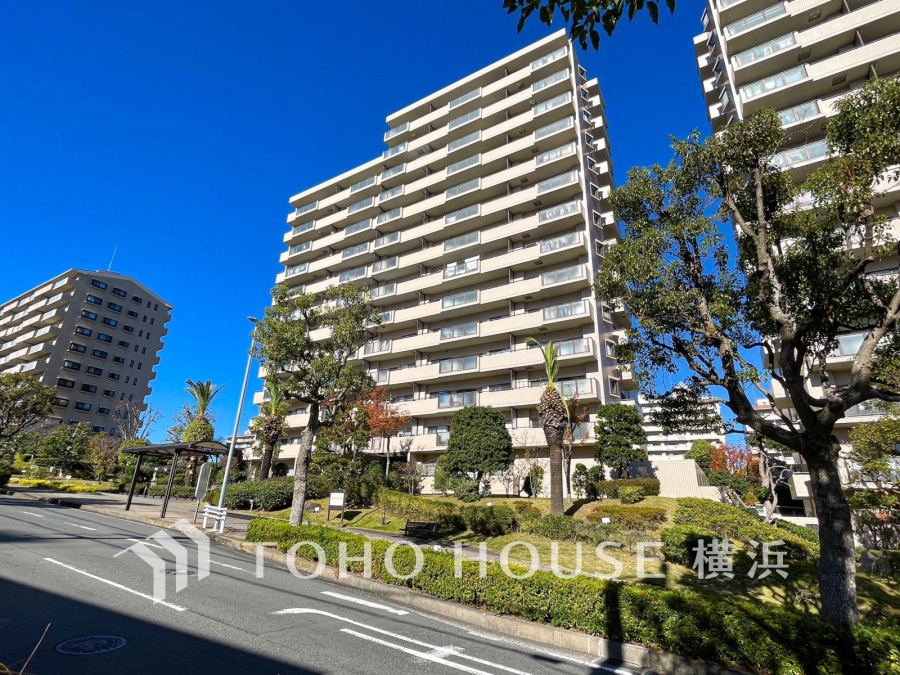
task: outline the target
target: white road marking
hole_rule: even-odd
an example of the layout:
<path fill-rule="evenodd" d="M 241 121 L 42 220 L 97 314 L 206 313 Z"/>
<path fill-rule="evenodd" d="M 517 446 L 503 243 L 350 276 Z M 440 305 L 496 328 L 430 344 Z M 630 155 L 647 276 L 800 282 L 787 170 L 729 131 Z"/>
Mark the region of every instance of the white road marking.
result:
<path fill-rule="evenodd" d="M 272 613 L 276 615 L 301 614 L 314 614 L 326 616 L 378 633 L 429 649 L 432 652 L 418 652 L 414 650 L 409 650 L 413 655 L 431 660 L 427 655 L 436 651 L 447 653 L 451 649 L 460 650 L 453 656 L 517 675 L 530 675 L 530 673 L 461 653 L 462 648 L 456 647 L 442 647 L 421 641 L 402 635 L 354 621 L 326 611 L 304 608 L 288 608 Z M 464 669 L 465 667 L 448 661 L 446 665 L 460 669 Z M 403 650 L 407 649 L 391 643 L 385 643 L 389 646 Z M 374 641 L 377 639 L 367 636 L 361 636 Z M 479 673 L 483 671 L 469 670 L 468 672 Z"/>
<path fill-rule="evenodd" d="M 95 528 L 89 527 L 66 521 L 64 521 L 65 524 L 86 530 L 93 531 L 97 531 L 97 528 Z"/>
<path fill-rule="evenodd" d="M 358 598 L 330 591 L 324 591 L 322 594 L 351 602 L 368 607 L 382 610 L 397 615 L 406 615 L 410 613 L 407 611 L 397 609 L 381 604 L 368 601 Z"/>
<path fill-rule="evenodd" d="M 446 659 L 428 652 L 421 652 L 377 638 L 367 635 L 351 629 L 343 628 L 341 632 L 347 633 L 368 641 L 429 661 L 441 664 L 451 668 L 475 675 L 492 675 L 486 671 L 455 663 Z"/>
<path fill-rule="evenodd" d="M 41 518 L 45 517 L 43 515 L 27 511 L 21 511 L 21 513 Z"/>
<path fill-rule="evenodd" d="M 147 546 L 160 549 L 165 549 L 165 547 L 160 545 L 151 543 L 144 539 L 131 538 L 127 538 L 126 540 L 138 543 L 141 543 Z"/>
<path fill-rule="evenodd" d="M 209 560 L 210 563 L 216 565 L 248 573 L 251 573 L 250 570 L 246 570 L 246 569 L 231 565 L 219 562 L 213 560 Z"/>
<path fill-rule="evenodd" d="M 187 608 L 163 601 L 118 583 L 95 575 L 75 567 L 50 558 L 44 558 L 44 560 L 101 582 L 151 601 L 155 604 L 159 604 L 168 607 L 177 611 L 186 611 Z"/>
<path fill-rule="evenodd" d="M 494 635 L 485 634 L 472 631 L 467 631 L 470 635 L 487 640 L 497 642 L 501 642 L 524 648 L 534 652 L 545 654 L 556 658 L 581 665 L 611 669 L 609 666 L 602 666 L 596 662 L 592 662 L 579 659 L 549 651 L 536 648 L 530 645 L 523 644 Z M 630 671 L 621 671 L 620 674 L 626 673 L 633 675 Z"/>

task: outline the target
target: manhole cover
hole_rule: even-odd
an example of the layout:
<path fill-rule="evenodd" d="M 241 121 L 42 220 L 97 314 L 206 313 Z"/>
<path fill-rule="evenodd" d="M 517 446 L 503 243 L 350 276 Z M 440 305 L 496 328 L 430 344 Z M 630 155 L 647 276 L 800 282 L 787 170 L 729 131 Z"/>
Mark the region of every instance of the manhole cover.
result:
<path fill-rule="evenodd" d="M 82 655 L 99 654 L 116 650 L 127 644 L 127 639 L 118 636 L 104 635 L 94 635 L 75 638 L 64 641 L 56 645 L 55 649 L 58 653 L 68 655 Z"/>

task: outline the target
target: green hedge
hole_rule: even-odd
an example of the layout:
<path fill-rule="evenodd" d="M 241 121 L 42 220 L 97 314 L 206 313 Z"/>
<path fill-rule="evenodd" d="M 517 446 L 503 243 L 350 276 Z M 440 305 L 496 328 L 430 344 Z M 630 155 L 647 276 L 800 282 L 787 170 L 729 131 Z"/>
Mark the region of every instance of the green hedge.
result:
<path fill-rule="evenodd" d="M 173 485 L 171 495 L 171 497 L 193 499 L 195 495 L 195 488 L 181 485 Z M 166 485 L 150 485 L 148 489 L 148 495 L 152 496 L 165 497 Z"/>
<path fill-rule="evenodd" d="M 462 518 L 466 528 L 473 532 L 487 536 L 499 536 L 515 531 L 517 523 L 516 513 L 507 506 L 470 506 L 462 509 Z"/>
<path fill-rule="evenodd" d="M 645 496 L 644 491 L 641 487 L 633 486 L 623 486 L 619 488 L 618 493 L 619 498 L 622 504 L 635 504 L 643 500 Z"/>
<path fill-rule="evenodd" d="M 696 550 L 699 540 L 703 540 L 707 544 L 717 537 L 710 533 L 697 530 L 687 526 L 677 526 L 665 529 L 661 534 L 663 544 L 662 551 L 666 560 L 687 567 L 692 567 L 696 556 Z"/>
<path fill-rule="evenodd" d="M 787 551 L 790 557 L 802 559 L 816 559 L 819 553 L 819 544 L 786 529 L 764 524 L 754 512 L 706 499 L 692 498 L 683 498 L 678 500 L 679 504 L 674 517 L 674 524 L 682 525 L 713 534 L 718 538 L 726 538 L 746 543 L 752 540 L 763 542 L 775 541 L 781 538 L 785 543 L 781 550 Z"/>
<path fill-rule="evenodd" d="M 7 466 L 0 466 L 0 486 L 5 486 L 9 481 L 12 474 L 11 469 Z"/>
<path fill-rule="evenodd" d="M 460 529 L 464 527 L 461 507 L 457 504 L 446 501 L 429 499 L 391 490 L 384 488 L 378 488 L 373 497 L 373 505 L 396 517 L 413 521 L 434 522 L 445 529 Z"/>
<path fill-rule="evenodd" d="M 595 483 L 592 492 L 599 498 L 617 499 L 621 497 L 620 492 L 620 488 L 639 488 L 644 497 L 654 496 L 658 496 L 660 491 L 660 485 L 659 480 L 651 478 L 635 478 L 629 479 L 603 480 Z"/>
<path fill-rule="evenodd" d="M 559 541 L 585 542 L 594 546 L 609 539 L 611 535 L 615 530 L 614 526 L 598 525 L 583 522 L 567 516 L 560 516 L 533 514 L 528 514 L 519 517 L 518 522 L 520 532 Z"/>
<path fill-rule="evenodd" d="M 780 519 L 773 520 L 773 525 L 779 529 L 784 530 L 800 537 L 818 546 L 819 544 L 819 536 L 817 532 L 810 528 Z"/>
<path fill-rule="evenodd" d="M 604 518 L 609 518 L 614 526 L 627 529 L 655 528 L 666 522 L 666 512 L 664 508 L 635 506 L 598 505 L 587 515 L 587 519 L 592 522 L 599 522 Z"/>
<path fill-rule="evenodd" d="M 348 557 L 361 556 L 367 543 L 372 547 L 372 577 L 390 584 L 406 587 L 446 600 L 505 615 L 510 615 L 621 641 L 652 646 L 687 657 L 735 664 L 746 669 L 783 675 L 839 673 L 898 673 L 900 658 L 900 634 L 865 627 L 841 633 L 806 613 L 794 612 L 752 599 L 728 598 L 648 585 L 622 584 L 585 576 L 565 580 L 540 570 L 525 580 L 506 577 L 499 565 L 489 562 L 485 578 L 478 577 L 478 561 L 463 561 L 461 578 L 454 577 L 454 554 L 423 549 L 424 566 L 420 574 L 405 580 L 388 573 L 384 561 L 389 542 L 374 540 L 342 530 L 318 526 L 292 526 L 280 521 L 257 519 L 248 524 L 247 541 L 277 541 L 281 551 L 300 541 L 314 541 L 323 547 L 328 565 L 337 566 L 340 542 L 346 543 Z M 394 570 L 404 575 L 414 568 L 414 554 L 407 546 L 395 549 Z M 299 557 L 317 559 L 312 546 L 300 546 L 297 551 Z M 349 571 L 362 573 L 362 562 L 350 562 Z"/>

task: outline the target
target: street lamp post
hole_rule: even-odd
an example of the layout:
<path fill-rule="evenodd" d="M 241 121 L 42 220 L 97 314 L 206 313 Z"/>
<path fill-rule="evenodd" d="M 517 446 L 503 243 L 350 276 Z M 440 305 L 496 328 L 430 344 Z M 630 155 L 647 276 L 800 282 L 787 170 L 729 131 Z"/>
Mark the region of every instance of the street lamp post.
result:
<path fill-rule="evenodd" d="M 218 508 L 224 507 L 226 489 L 228 484 L 229 474 L 235 448 L 242 413 L 243 403 L 245 396 L 249 378 L 253 357 L 253 349 L 255 341 L 251 336 L 251 346 L 248 358 L 235 421 L 225 468 L 225 474 L 223 479 L 218 502 Z M 253 317 L 246 317 L 256 325 L 259 321 Z"/>

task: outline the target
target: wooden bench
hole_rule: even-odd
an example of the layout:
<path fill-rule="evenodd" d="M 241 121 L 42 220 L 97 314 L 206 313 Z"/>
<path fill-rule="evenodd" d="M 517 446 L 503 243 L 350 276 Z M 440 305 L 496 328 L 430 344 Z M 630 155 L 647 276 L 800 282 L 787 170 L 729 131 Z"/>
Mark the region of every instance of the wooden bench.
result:
<path fill-rule="evenodd" d="M 206 504 L 208 505 L 204 505 L 202 529 L 207 529 L 207 520 L 213 520 L 213 530 L 215 531 L 224 532 L 224 527 L 227 514 L 227 507 L 220 508 Z"/>
<path fill-rule="evenodd" d="M 437 533 L 438 524 L 436 523 L 427 522 L 407 521 L 402 531 L 405 535 L 422 535 L 429 537 Z"/>

